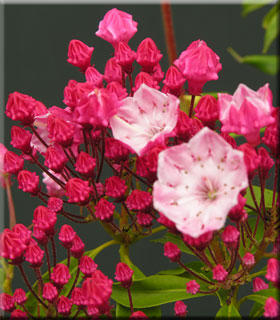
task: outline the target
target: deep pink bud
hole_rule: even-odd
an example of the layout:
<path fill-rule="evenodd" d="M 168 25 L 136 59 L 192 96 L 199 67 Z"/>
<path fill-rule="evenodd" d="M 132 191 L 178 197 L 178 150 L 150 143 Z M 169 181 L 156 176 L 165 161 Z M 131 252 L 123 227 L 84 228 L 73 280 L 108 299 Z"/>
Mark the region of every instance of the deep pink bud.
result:
<path fill-rule="evenodd" d="M 69 198 L 68 202 L 73 203 L 78 203 L 85 204 L 89 201 L 91 193 L 91 189 L 88 181 L 85 181 L 78 178 L 72 178 L 70 179 L 69 179 L 66 185 L 66 194 Z"/>
<path fill-rule="evenodd" d="M 199 250 L 202 250 L 209 244 L 213 237 L 213 233 L 214 232 L 210 231 L 203 234 L 197 238 L 194 238 L 186 234 L 183 235 L 183 241 Z"/>
<path fill-rule="evenodd" d="M 4 310 L 2 311 L 10 312 L 15 308 L 14 304 L 14 300 L 12 296 L 8 294 L 4 293 L 0 293 L 0 309 Z"/>
<path fill-rule="evenodd" d="M 6 106 L 6 112 L 5 112 L 8 117 L 15 121 L 21 121 L 23 125 L 27 125 L 33 123 L 34 119 L 34 109 L 36 100 L 34 99 L 30 96 L 17 92 L 12 92 L 14 93 L 9 94 L 8 100 Z"/>
<path fill-rule="evenodd" d="M 129 319 L 143 319 L 141 320 L 145 319 L 149 319 L 148 318 L 144 312 L 140 311 L 136 311 L 134 312 L 130 315 Z"/>
<path fill-rule="evenodd" d="M 253 254 L 249 252 L 248 252 L 243 256 L 242 260 L 245 266 L 246 265 L 248 267 L 250 267 L 254 265 L 255 263 L 255 258 Z"/>
<path fill-rule="evenodd" d="M 265 317 L 274 318 L 278 318 L 279 316 L 279 302 L 272 297 L 268 297 L 265 303 L 264 310 L 264 315 Z"/>
<path fill-rule="evenodd" d="M 27 297 L 25 291 L 23 289 L 19 288 L 15 290 L 13 296 L 14 302 L 18 304 L 19 305 L 23 305 L 27 301 Z"/>
<path fill-rule="evenodd" d="M 115 198 L 119 200 L 124 198 L 125 193 L 127 189 L 127 187 L 125 181 L 116 176 L 114 176 L 107 178 L 105 181 L 105 195 L 108 196 Z"/>
<path fill-rule="evenodd" d="M 63 200 L 59 198 L 54 197 L 50 197 L 48 200 L 48 209 L 50 209 L 52 211 L 57 213 L 58 212 L 62 210 L 63 206 Z"/>
<path fill-rule="evenodd" d="M 32 135 L 29 131 L 25 130 L 22 128 L 17 126 L 13 126 L 11 129 L 11 144 L 13 147 L 18 149 L 25 153 L 30 153 L 31 150 L 30 143 Z"/>
<path fill-rule="evenodd" d="M 97 265 L 93 260 L 91 257 L 87 256 L 83 256 L 80 261 L 79 268 L 82 273 L 86 276 L 88 277 L 97 269 Z"/>
<path fill-rule="evenodd" d="M 4 156 L 4 171 L 8 173 L 14 174 L 16 175 L 19 171 L 23 169 L 24 163 L 24 162 L 23 158 L 22 158 L 13 152 L 11 151 L 7 151 Z"/>
<path fill-rule="evenodd" d="M 120 83 L 116 81 L 113 81 L 109 83 L 106 88 L 108 91 L 114 94 L 118 97 L 119 100 L 122 100 L 127 97 L 128 94 L 126 88 L 123 87 Z"/>
<path fill-rule="evenodd" d="M 64 147 L 68 147 L 72 145 L 75 128 L 73 124 L 57 117 L 51 115 L 51 116 L 48 117 L 47 127 L 49 134 L 50 139 L 52 139 L 52 141 L 62 145 Z"/>
<path fill-rule="evenodd" d="M 224 268 L 222 265 L 219 264 L 215 266 L 212 271 L 213 273 L 213 279 L 218 281 L 222 281 L 221 282 L 225 280 L 228 274 L 228 273 Z"/>
<path fill-rule="evenodd" d="M 198 132 L 203 128 L 203 124 L 197 119 L 192 119 L 188 117 L 186 113 L 180 110 L 178 118 L 177 124 L 174 130 L 176 136 L 182 140 L 187 141 Z"/>
<path fill-rule="evenodd" d="M 81 306 L 85 306 L 86 304 L 85 305 L 85 300 L 83 295 L 82 288 L 78 287 L 75 287 L 72 292 L 71 297 L 71 299 L 74 305 Z"/>
<path fill-rule="evenodd" d="M 253 279 L 253 292 L 257 292 L 261 290 L 264 290 L 269 288 L 269 285 L 268 284 L 264 282 L 264 280 L 259 277 L 257 277 Z"/>
<path fill-rule="evenodd" d="M 228 142 L 235 150 L 237 147 L 237 145 L 235 139 L 228 134 L 229 133 L 223 132 L 219 135 L 221 135 L 223 137 L 226 142 Z"/>
<path fill-rule="evenodd" d="M 86 71 L 85 70 L 90 64 L 92 53 L 94 49 L 93 47 L 89 47 L 84 43 L 78 40 L 74 40 L 76 39 L 70 41 L 68 49 L 68 57 L 67 61 L 71 64 L 82 69 L 82 71 Z"/>
<path fill-rule="evenodd" d="M 75 238 L 76 234 L 76 233 L 70 225 L 64 224 L 61 228 L 59 234 L 59 239 L 64 247 L 69 248 L 72 246 L 74 238 Z"/>
<path fill-rule="evenodd" d="M 230 247 L 235 247 L 239 239 L 240 232 L 233 226 L 229 225 L 224 229 L 224 230 L 221 236 L 222 239 L 225 244 Z"/>
<path fill-rule="evenodd" d="M 150 38 L 145 38 L 139 45 L 137 49 L 137 55 L 136 59 L 137 63 L 141 65 L 144 71 L 148 72 L 152 72 L 155 65 L 159 63 L 159 62 L 162 57 L 162 55 L 158 49 L 154 41 Z"/>
<path fill-rule="evenodd" d="M 138 73 L 134 81 L 135 86 L 134 86 L 133 90 L 135 91 L 139 90 L 138 89 L 143 83 L 152 88 L 159 89 L 159 87 L 157 83 L 152 76 L 148 73 L 144 72 L 139 72 L 141 73 Z"/>
<path fill-rule="evenodd" d="M 244 209 L 244 206 L 247 200 L 240 194 L 238 196 L 238 204 L 235 206 L 230 210 L 229 215 L 230 219 L 234 220 L 235 221 L 239 221 L 243 217 L 246 212 Z"/>
<path fill-rule="evenodd" d="M 50 146 L 47 150 L 45 154 L 45 163 L 44 161 L 45 166 L 46 166 L 52 170 L 57 173 L 61 172 L 64 168 L 64 167 L 68 160 L 62 149 L 63 148 L 53 147 L 55 146 Z"/>
<path fill-rule="evenodd" d="M 60 296 L 57 303 L 57 309 L 58 313 L 59 313 L 65 316 L 69 315 L 71 311 L 72 305 L 72 301 L 68 298 L 64 296 Z"/>
<path fill-rule="evenodd" d="M 71 255 L 76 258 L 78 259 L 83 255 L 85 246 L 83 242 L 79 236 L 77 235 L 76 235 L 73 241 L 72 247 L 70 249 Z"/>
<path fill-rule="evenodd" d="M 48 241 L 48 237 L 44 231 L 38 227 L 37 226 L 33 226 L 33 237 L 37 239 L 38 243 L 42 244 L 40 245 L 45 245 Z"/>
<path fill-rule="evenodd" d="M 97 197 L 99 198 L 103 196 L 105 191 L 104 186 L 101 182 L 97 182 L 99 183 L 95 183 L 95 187 L 97 192 Z"/>
<path fill-rule="evenodd" d="M 129 73 L 132 71 L 132 64 L 135 60 L 136 58 L 136 54 L 129 46 L 126 42 L 118 42 L 115 47 L 115 54 L 116 62 L 121 66 L 122 66 L 124 72 Z"/>
<path fill-rule="evenodd" d="M 19 319 L 23 320 L 28 319 L 28 318 L 27 314 L 23 311 L 19 309 L 17 309 L 13 311 L 12 312 L 10 316 L 10 319 Z"/>
<path fill-rule="evenodd" d="M 180 260 L 181 256 L 181 252 L 177 245 L 171 242 L 166 242 L 164 245 L 164 256 L 168 257 L 170 260 L 174 262 L 178 262 Z"/>
<path fill-rule="evenodd" d="M 85 298 L 85 304 L 88 306 L 94 306 L 98 307 L 102 305 L 108 301 L 111 295 L 112 291 L 112 287 L 113 281 L 103 274 L 100 270 L 95 270 L 91 277 L 86 279 L 83 283 L 82 287 L 82 291 Z"/>
<path fill-rule="evenodd" d="M 31 239 L 31 235 L 32 233 L 27 227 L 22 224 L 17 224 L 13 227 L 12 231 L 18 234 L 19 237 L 24 244 L 28 245 Z"/>
<path fill-rule="evenodd" d="M 4 229 L 0 236 L 0 256 L 4 257 L 4 258 L 13 260 L 20 261 L 23 254 L 26 248 L 26 244 L 23 242 L 18 233 L 16 233 L 8 229 Z"/>
<path fill-rule="evenodd" d="M 271 150 L 273 154 L 277 155 L 279 143 L 279 127 L 278 120 L 273 124 L 267 126 L 265 130 L 264 135 L 262 139 L 262 142 L 266 144 Z"/>
<path fill-rule="evenodd" d="M 48 301 L 52 303 L 52 302 L 57 298 L 58 294 L 57 288 L 51 283 L 49 282 L 44 284 L 42 297 Z"/>
<path fill-rule="evenodd" d="M 187 293 L 190 293 L 194 295 L 195 294 L 199 291 L 200 287 L 200 285 L 194 280 L 190 280 L 190 281 L 186 283 L 186 289 Z"/>
<path fill-rule="evenodd" d="M 128 148 L 120 141 L 113 138 L 106 138 L 105 141 L 105 157 L 115 161 L 119 161 L 126 160 L 129 155 L 130 152 Z"/>
<path fill-rule="evenodd" d="M 142 226 L 145 227 L 150 227 L 152 224 L 153 218 L 150 214 L 139 212 L 138 211 L 136 218 L 137 216 L 137 223 Z"/>
<path fill-rule="evenodd" d="M 20 171 L 17 177 L 18 181 L 18 188 L 25 192 L 32 193 L 30 194 L 35 195 L 38 193 L 39 189 L 39 178 L 36 174 L 35 172 L 31 172 L 26 170 L 21 170 L 23 171 Z"/>
<path fill-rule="evenodd" d="M 110 202 L 104 198 L 100 199 L 95 208 L 95 216 L 102 221 L 109 221 L 113 218 L 113 214 L 115 209 L 115 206 Z"/>
<path fill-rule="evenodd" d="M 103 75 L 94 67 L 91 66 L 86 69 L 85 74 L 86 81 L 92 83 L 95 87 L 100 88 L 104 87 L 103 86 Z"/>
<path fill-rule="evenodd" d="M 174 309 L 176 317 L 186 317 L 187 313 L 187 307 L 183 301 L 176 301 L 175 306 L 174 304 Z"/>
<path fill-rule="evenodd" d="M 121 282 L 121 284 L 124 288 L 128 288 L 131 286 L 132 282 L 132 276 L 134 272 L 127 264 L 120 262 L 119 262 L 116 267 L 115 275 L 115 279 L 120 282 Z"/>
<path fill-rule="evenodd" d="M 154 80 L 158 83 L 162 80 L 164 76 L 164 72 L 163 72 L 159 63 L 154 66 L 152 76 Z"/>
<path fill-rule="evenodd" d="M 264 178 L 267 178 L 268 176 L 269 170 L 273 167 L 274 163 L 273 159 L 270 157 L 268 152 L 265 148 L 261 147 L 258 150 L 259 162 L 259 167 L 261 171 Z"/>
<path fill-rule="evenodd" d="M 39 228 L 48 234 L 53 234 L 54 230 L 54 227 L 56 223 L 57 219 L 56 213 L 50 210 L 46 207 L 42 206 L 39 206 L 34 210 L 33 221 L 34 226 Z"/>
<path fill-rule="evenodd" d="M 53 269 L 53 270 L 51 274 L 51 279 L 54 283 L 55 285 L 59 287 L 63 287 L 68 282 L 71 277 L 69 270 L 69 268 L 65 265 L 61 263 L 59 264 L 57 264 Z"/>
<path fill-rule="evenodd" d="M 127 197 L 126 202 L 127 205 L 130 210 L 135 210 L 144 211 L 149 210 L 152 204 L 152 197 L 150 193 L 145 191 L 137 190 L 138 189 L 134 190 L 133 190 L 129 196 Z"/>
<path fill-rule="evenodd" d="M 219 119 L 218 105 L 217 101 L 213 96 L 209 95 L 204 95 L 199 101 L 195 109 L 195 116 L 200 119 L 200 120 L 206 124 L 211 124 L 217 120 Z"/>
<path fill-rule="evenodd" d="M 177 230 L 174 222 L 170 220 L 165 216 L 161 213 L 159 212 L 160 217 L 157 220 L 159 223 L 165 226 L 172 231 L 176 231 Z"/>
<path fill-rule="evenodd" d="M 268 260 L 267 267 L 267 272 L 265 276 L 267 280 L 277 283 L 279 280 L 279 262 L 276 258 L 272 258 Z"/>
<path fill-rule="evenodd" d="M 250 144 L 246 143 L 239 146 L 238 149 L 244 152 L 244 159 L 249 177 L 250 178 L 252 178 L 254 176 L 255 172 L 259 165 L 259 158 L 255 150 Z"/>
<path fill-rule="evenodd" d="M 43 259 L 44 255 L 44 251 L 39 247 L 35 241 L 33 242 L 31 242 L 27 248 L 24 255 L 25 256 L 25 260 L 29 262 L 30 263 L 32 267 L 40 267 L 42 264 Z"/>
<path fill-rule="evenodd" d="M 174 66 L 170 66 L 166 73 L 165 79 L 163 81 L 164 84 L 169 88 L 174 90 L 179 89 L 181 89 L 182 85 L 184 84 L 186 80 L 179 69 Z"/>
<path fill-rule="evenodd" d="M 87 177 L 89 177 L 93 176 L 95 167 L 96 167 L 96 160 L 93 158 L 87 153 L 82 151 L 83 152 L 80 152 L 77 158 L 77 160 L 75 164 L 75 167 L 76 171 L 83 175 Z"/>
<path fill-rule="evenodd" d="M 75 80 L 69 80 L 67 85 L 64 89 L 64 98 L 63 103 L 65 104 L 72 109 L 74 109 L 77 105 L 77 86 L 78 82 Z"/>
<path fill-rule="evenodd" d="M 121 66 L 117 63 L 117 61 L 115 57 L 114 57 L 112 58 L 111 58 L 107 61 L 104 72 L 104 79 L 105 79 L 107 83 L 114 81 L 116 81 L 122 83 L 122 70 Z"/>

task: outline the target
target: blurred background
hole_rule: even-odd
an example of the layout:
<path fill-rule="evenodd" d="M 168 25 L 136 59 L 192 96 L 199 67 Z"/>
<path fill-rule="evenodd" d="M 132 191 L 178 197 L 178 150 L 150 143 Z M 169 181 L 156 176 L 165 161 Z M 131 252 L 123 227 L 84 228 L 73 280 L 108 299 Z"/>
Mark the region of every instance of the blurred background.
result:
<path fill-rule="evenodd" d="M 63 90 L 69 80 L 85 81 L 78 69 L 66 62 L 68 46 L 71 39 L 78 39 L 95 48 L 93 55 L 92 62 L 99 71 L 103 73 L 106 61 L 112 56 L 113 50 L 110 44 L 95 36 L 99 22 L 107 11 L 115 7 L 133 15 L 133 19 L 138 22 L 138 31 L 129 43 L 132 49 L 136 51 L 138 45 L 146 36 L 153 39 L 164 56 L 160 63 L 164 72 L 169 68 L 163 28 L 160 5 L 123 4 L 119 5 L 26 5 L 4 5 L 4 82 L 5 86 L 4 99 L 1 103 L 1 118 L 3 118 L 5 133 L 2 141 L 11 151 L 10 140 L 10 127 L 15 124 L 3 115 L 9 92 L 17 91 L 30 95 L 44 103 L 47 107 L 56 106 L 63 107 Z M 237 63 L 227 51 L 228 46 L 233 47 L 241 56 L 258 54 L 262 51 L 264 31 L 261 26 L 262 18 L 271 6 L 266 6 L 252 13 L 245 18 L 241 16 L 241 5 L 228 5 L 206 4 L 202 5 L 174 4 L 172 9 L 178 56 L 193 40 L 202 39 L 219 55 L 223 68 L 219 75 L 219 80 L 207 83 L 204 91 L 224 91 L 232 94 L 241 82 L 256 90 L 269 81 L 274 97 L 274 106 L 278 106 L 278 85 L 276 76 L 265 74 L 250 66 Z M 151 243 L 148 238 L 131 247 L 131 260 L 147 275 L 151 275 L 163 269 L 177 268 L 163 254 L 163 244 Z M 34 208 L 41 202 L 18 189 L 16 181 L 13 186 L 13 192 L 18 223 L 31 225 Z M 218 298 L 208 296 L 203 298 L 187 300 L 188 316 L 214 316 L 219 308 Z M 78 234 L 86 244 L 86 250 L 94 248 L 110 238 L 96 222 L 88 225 L 76 227 Z M 118 258 L 118 249 L 113 246 L 105 250 L 96 258 L 96 262 L 106 275 L 113 277 Z M 168 316 L 173 315 L 173 303 L 163 307 L 163 315 Z M 8 226 L 8 207 L 5 199 L 4 212 L 4 226 Z M 14 289 L 23 285 L 18 273 L 13 284 Z M 269 54 L 277 54 L 278 49 L 275 43 L 269 48 Z M 248 314 L 249 305 L 244 304 L 243 315 Z M 65 259 L 65 253 L 62 249 L 58 260 Z M 58 225 L 68 222 L 61 216 Z M 251 290 L 250 285 L 244 292 Z"/>

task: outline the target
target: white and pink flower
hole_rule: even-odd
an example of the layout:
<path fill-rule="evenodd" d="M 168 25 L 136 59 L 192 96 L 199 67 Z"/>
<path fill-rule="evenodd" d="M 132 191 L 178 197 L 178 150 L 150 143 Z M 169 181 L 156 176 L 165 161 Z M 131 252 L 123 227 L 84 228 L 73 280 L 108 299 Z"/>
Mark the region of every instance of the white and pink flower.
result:
<path fill-rule="evenodd" d="M 154 183 L 153 194 L 153 203 L 155 208 L 176 224 L 177 229 L 183 233 L 195 238 L 209 231 L 217 230 L 223 227 L 227 216 L 229 212 L 238 202 L 238 198 L 239 192 L 248 186 L 248 180 L 246 167 L 243 157 L 243 153 L 234 149 L 220 136 L 206 127 L 201 130 L 187 143 L 171 147 L 163 151 L 159 154 L 158 167 L 158 180 Z"/>
<path fill-rule="evenodd" d="M 114 137 L 127 145 L 135 151 L 138 155 L 142 155 L 147 151 L 150 146 L 164 142 L 165 138 L 171 136 L 177 122 L 179 109 L 179 101 L 175 96 L 163 93 L 144 84 L 142 84 L 132 97 L 125 98 L 122 102 L 122 104 L 115 116 L 111 118 L 110 123 Z"/>

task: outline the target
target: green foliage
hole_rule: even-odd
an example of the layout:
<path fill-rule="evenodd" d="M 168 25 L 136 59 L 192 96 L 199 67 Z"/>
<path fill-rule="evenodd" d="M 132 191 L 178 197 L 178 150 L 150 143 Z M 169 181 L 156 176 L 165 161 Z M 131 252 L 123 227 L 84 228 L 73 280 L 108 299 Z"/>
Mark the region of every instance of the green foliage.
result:
<path fill-rule="evenodd" d="M 219 310 L 216 315 L 216 318 L 220 318 L 220 317 L 229 319 L 232 318 L 241 318 L 241 316 L 239 312 L 236 307 L 232 304 L 226 305 L 228 304 L 224 304 Z"/>
<path fill-rule="evenodd" d="M 273 195 L 273 191 L 268 189 L 265 189 L 265 204 L 266 208 L 270 208 L 272 207 Z M 260 204 L 261 198 L 261 188 L 258 186 L 253 186 L 253 190 L 258 204 Z M 247 200 L 246 204 L 251 205 L 249 206 L 255 207 L 255 206 L 249 187 L 245 196 L 245 197 Z"/>
<path fill-rule="evenodd" d="M 266 29 L 264 38 L 263 53 L 266 53 L 274 40 L 276 39 L 279 33 L 279 10 L 274 10 L 276 11 L 272 14 L 266 19 L 265 24 Z"/>
<path fill-rule="evenodd" d="M 161 308 L 159 307 L 153 307 L 151 308 L 146 308 L 138 309 L 134 309 L 134 313 L 136 311 L 141 311 L 145 313 L 148 317 L 149 318 L 155 318 L 160 319 L 161 317 Z M 116 308 L 116 318 L 127 319 L 128 319 L 131 314 L 130 309 L 125 307 L 120 304 L 117 303 Z"/>
<path fill-rule="evenodd" d="M 272 0 L 244 0 L 242 4 L 242 16 L 245 17 L 250 13 L 254 12 L 255 11 L 272 2 Z"/>
<path fill-rule="evenodd" d="M 254 301 L 263 306 L 264 306 L 266 301 L 268 297 L 272 297 L 277 300 L 278 300 L 279 293 L 277 289 L 275 288 L 271 289 L 267 289 L 259 291 L 253 294 L 247 296 L 241 299 L 241 303 L 247 300 L 249 300 Z"/>

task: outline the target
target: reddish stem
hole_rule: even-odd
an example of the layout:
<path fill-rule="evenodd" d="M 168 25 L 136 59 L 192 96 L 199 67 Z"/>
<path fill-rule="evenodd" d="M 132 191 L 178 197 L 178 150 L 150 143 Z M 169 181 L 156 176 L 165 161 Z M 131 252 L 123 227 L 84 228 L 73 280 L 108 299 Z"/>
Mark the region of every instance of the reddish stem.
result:
<path fill-rule="evenodd" d="M 12 229 L 16 223 L 16 220 L 15 209 L 12 194 L 10 182 L 9 176 L 5 175 L 5 183 L 7 195 L 9 210 L 9 225 L 10 229 Z"/>

